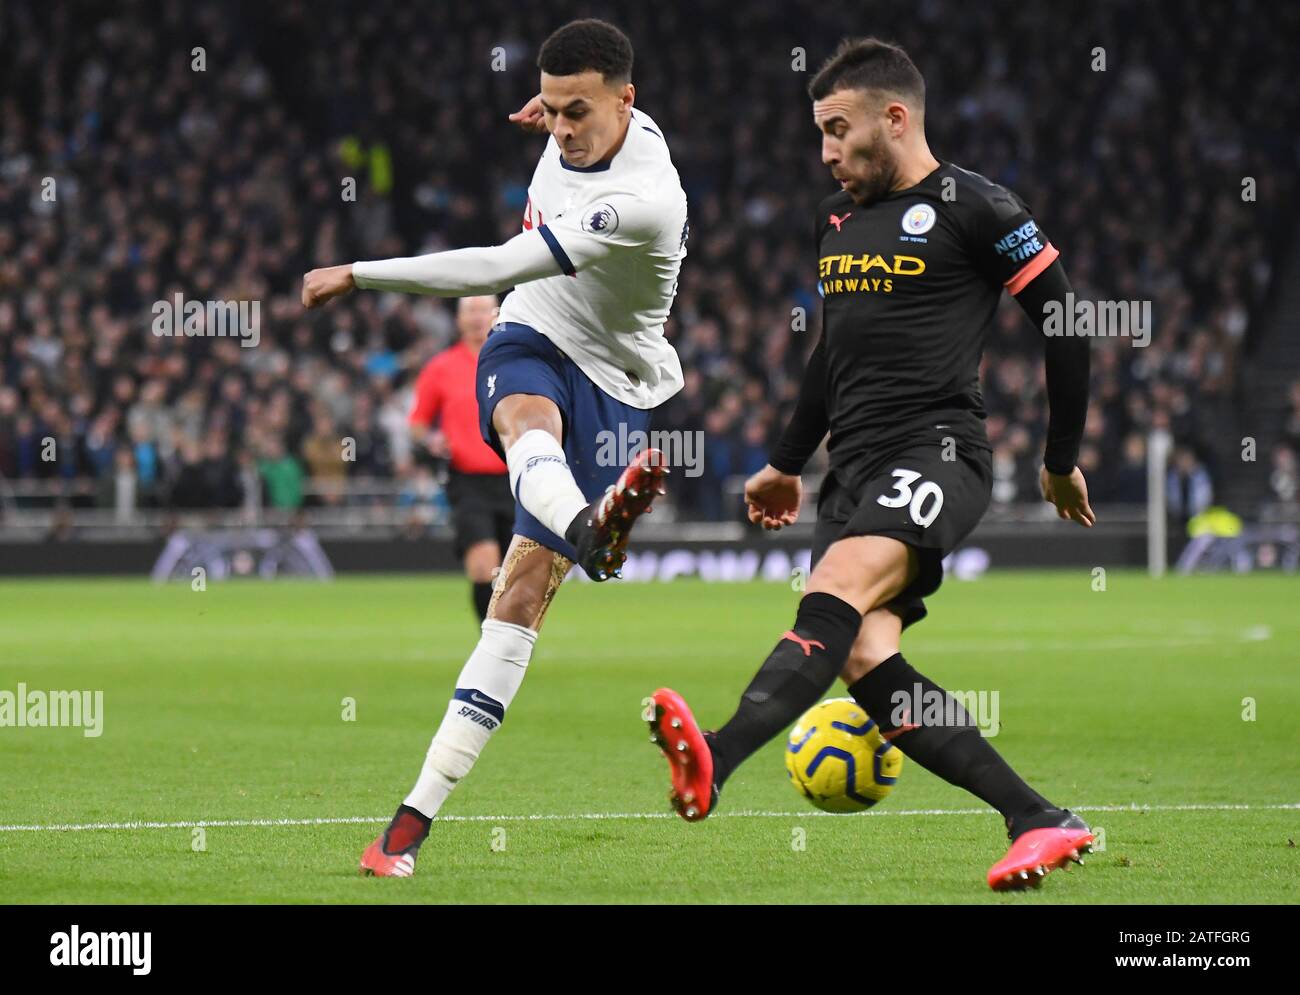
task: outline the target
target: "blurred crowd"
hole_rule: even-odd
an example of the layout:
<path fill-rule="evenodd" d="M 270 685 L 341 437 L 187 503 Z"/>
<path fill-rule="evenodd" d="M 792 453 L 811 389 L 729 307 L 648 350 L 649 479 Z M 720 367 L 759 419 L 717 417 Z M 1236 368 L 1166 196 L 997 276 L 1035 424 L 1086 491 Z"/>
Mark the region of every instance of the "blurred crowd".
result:
<path fill-rule="evenodd" d="M 869 25 L 833 6 L 783 2 L 529 7 L 504 0 L 461 5 L 374 0 L 365 4 L 128 2 L 88 12 L 68 2 L 19 2 L 0 6 L 0 479 L 81 482 L 81 503 L 183 508 L 344 502 L 348 478 L 390 478 L 410 503 L 429 501 L 433 470 L 406 430 L 411 385 L 421 365 L 453 338 L 450 301 L 359 292 L 308 316 L 297 301 L 302 273 L 314 266 L 502 241 L 517 231 L 541 138 L 518 133 L 505 119 L 536 90 L 536 47 L 564 19 L 595 13 L 615 19 L 635 42 L 637 101 L 663 128 L 691 203 L 691 241 L 668 331 L 682 358 L 688 385 L 658 416 L 656 427 L 706 432 L 704 474 L 679 480 L 673 494 L 683 516 L 724 520 L 740 513 L 726 480 L 759 469 L 791 406 L 818 327 L 811 211 L 831 187 L 803 88 L 842 35 L 876 33 L 906 46 L 928 80 L 927 132 L 935 154 L 1014 188 L 1038 215 L 1081 297 L 1152 301 L 1150 345 L 1119 338 L 1094 341 L 1093 400 L 1080 459 L 1096 502 L 1144 500 L 1146 432 L 1170 429 L 1187 495 L 1211 496 L 1221 474 L 1212 443 L 1236 402 L 1238 362 L 1267 304 L 1295 217 L 1300 95 L 1288 68 L 1300 31 L 1298 8 L 1260 3 L 1099 2 L 1071 10 L 1045 4 L 876 3 Z M 1034 498 L 1046 418 L 1041 342 L 1013 302 L 1004 301 L 982 367 L 998 504 Z M 153 306 L 180 293 L 187 299 L 261 301 L 260 345 L 227 338 L 153 335 Z M 1295 387 L 1285 445 L 1271 454 L 1273 491 L 1295 495 L 1300 386 Z"/>
<path fill-rule="evenodd" d="M 1269 483 L 1272 496 L 1282 503 L 1300 502 L 1300 379 L 1291 385 L 1288 393 L 1286 410 L 1282 426 L 1282 440 L 1270 454 L 1270 467 Z"/>

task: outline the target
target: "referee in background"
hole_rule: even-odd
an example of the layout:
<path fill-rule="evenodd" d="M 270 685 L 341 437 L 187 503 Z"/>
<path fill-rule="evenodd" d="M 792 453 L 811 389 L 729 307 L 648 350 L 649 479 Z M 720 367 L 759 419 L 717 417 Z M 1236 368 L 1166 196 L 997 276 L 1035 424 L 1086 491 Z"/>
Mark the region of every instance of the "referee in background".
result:
<path fill-rule="evenodd" d="M 455 319 L 460 341 L 429 360 L 416 380 L 414 404 L 409 419 L 414 439 L 436 457 L 450 460 L 447 494 L 451 504 L 457 555 L 462 558 L 480 621 L 485 618 L 492 595 L 493 580 L 512 535 L 515 511 L 505 464 L 481 438 L 475 389 L 476 359 L 498 312 L 498 299 L 492 295 L 460 298 Z"/>

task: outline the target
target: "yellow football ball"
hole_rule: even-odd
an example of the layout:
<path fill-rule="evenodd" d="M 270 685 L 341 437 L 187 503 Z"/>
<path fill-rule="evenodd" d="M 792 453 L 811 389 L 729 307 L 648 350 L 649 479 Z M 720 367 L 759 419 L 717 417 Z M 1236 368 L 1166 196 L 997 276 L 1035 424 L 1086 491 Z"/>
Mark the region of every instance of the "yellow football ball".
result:
<path fill-rule="evenodd" d="M 790 732 L 785 757 L 788 774 L 794 787 L 820 809 L 841 813 L 862 811 L 882 800 L 891 792 L 901 772 L 903 761 L 902 752 L 882 738 L 874 720 L 850 697 L 825 700 L 806 711 Z"/>

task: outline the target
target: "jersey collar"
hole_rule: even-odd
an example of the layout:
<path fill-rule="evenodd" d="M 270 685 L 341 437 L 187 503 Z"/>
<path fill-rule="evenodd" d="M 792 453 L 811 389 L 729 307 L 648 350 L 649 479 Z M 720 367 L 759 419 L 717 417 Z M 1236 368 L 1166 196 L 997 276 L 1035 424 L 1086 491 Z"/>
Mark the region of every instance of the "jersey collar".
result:
<path fill-rule="evenodd" d="M 603 162 L 599 162 L 586 167 L 579 167 L 569 164 L 564 158 L 561 151 L 559 157 L 562 168 L 571 171 L 583 173 L 593 173 L 607 171 L 611 166 L 613 161 L 613 157 Z"/>
<path fill-rule="evenodd" d="M 939 165 L 910 187 L 891 192 L 882 197 L 881 202 L 897 198 L 904 198 L 914 196 L 920 193 L 928 192 L 927 188 L 933 186 L 949 164 L 945 160 L 937 159 Z"/>
<path fill-rule="evenodd" d="M 633 126 L 638 124 L 635 118 L 635 111 L 632 111 L 632 116 L 628 126 L 628 131 L 618 153 L 606 160 L 584 167 L 580 167 L 569 164 L 565 159 L 557 143 L 557 148 L 560 164 L 564 170 L 582 173 L 596 173 L 606 171 L 610 169 L 615 159 L 625 151 L 629 141 L 633 140 Z M 658 134 L 648 128 L 644 128 L 654 134 Z"/>

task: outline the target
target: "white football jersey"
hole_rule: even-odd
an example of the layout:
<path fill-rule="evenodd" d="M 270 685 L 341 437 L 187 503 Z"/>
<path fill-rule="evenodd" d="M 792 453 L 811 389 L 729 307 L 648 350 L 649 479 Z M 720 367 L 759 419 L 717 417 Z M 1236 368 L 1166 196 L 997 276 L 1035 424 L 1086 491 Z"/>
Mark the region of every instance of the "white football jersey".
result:
<path fill-rule="evenodd" d="M 502 304 L 500 320 L 527 324 L 551 340 L 611 397 L 643 410 L 659 405 L 683 387 L 679 357 L 664 336 L 664 327 L 676 290 L 679 269 L 687 251 L 687 200 L 660 129 L 642 112 L 634 109 L 626 138 L 618 153 L 607 163 L 583 169 L 564 163 L 556 140 L 549 139 L 530 183 L 522 228 L 541 232 L 563 274 L 519 284 Z"/>

